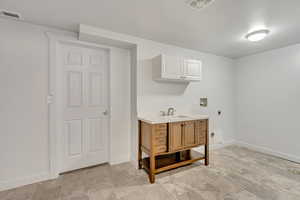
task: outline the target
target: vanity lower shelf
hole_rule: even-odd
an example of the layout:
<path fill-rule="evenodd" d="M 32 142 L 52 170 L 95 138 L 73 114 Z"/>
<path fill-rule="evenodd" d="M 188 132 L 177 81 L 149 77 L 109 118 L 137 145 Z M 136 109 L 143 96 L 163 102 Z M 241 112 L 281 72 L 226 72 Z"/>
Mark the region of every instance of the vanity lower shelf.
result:
<path fill-rule="evenodd" d="M 200 160 L 204 160 L 205 159 L 205 155 L 195 151 L 191 150 L 190 155 L 189 154 L 189 150 L 186 151 L 178 152 L 166 155 L 160 155 L 155 157 L 155 169 L 154 173 L 156 174 L 173 169 L 191 164 Z M 150 157 L 147 157 L 142 159 L 142 168 L 144 168 L 148 173 L 150 170 Z M 186 154 L 183 158 L 181 155 L 182 153 Z"/>

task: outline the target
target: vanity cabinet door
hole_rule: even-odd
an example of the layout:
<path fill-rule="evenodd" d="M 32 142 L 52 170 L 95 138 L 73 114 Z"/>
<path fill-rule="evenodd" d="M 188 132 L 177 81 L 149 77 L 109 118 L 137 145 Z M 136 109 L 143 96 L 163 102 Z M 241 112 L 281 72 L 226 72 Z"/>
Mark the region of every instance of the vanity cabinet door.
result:
<path fill-rule="evenodd" d="M 207 120 L 199 120 L 195 121 L 179 122 L 169 124 L 169 151 L 172 152 L 180 150 L 191 147 L 191 148 L 200 145 L 205 145 L 207 142 Z"/>
<path fill-rule="evenodd" d="M 197 139 L 195 131 L 195 122 L 193 121 L 187 121 L 189 122 L 185 122 L 183 127 L 184 141 L 184 146 L 187 147 L 193 146 L 197 145 Z"/>
<path fill-rule="evenodd" d="M 171 152 L 174 151 L 176 151 L 182 149 L 184 147 L 183 138 L 183 127 L 184 123 L 180 122 L 176 122 L 178 123 L 170 123 L 169 126 L 169 148 Z"/>

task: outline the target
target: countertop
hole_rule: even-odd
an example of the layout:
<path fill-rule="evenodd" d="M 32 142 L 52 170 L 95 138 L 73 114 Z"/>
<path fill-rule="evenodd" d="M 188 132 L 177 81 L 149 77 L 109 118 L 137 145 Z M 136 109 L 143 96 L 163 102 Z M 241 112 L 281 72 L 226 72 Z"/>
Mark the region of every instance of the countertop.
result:
<path fill-rule="evenodd" d="M 190 114 L 179 114 L 181 115 L 167 116 L 138 116 L 138 119 L 144 122 L 151 124 L 169 123 L 173 122 L 188 121 L 199 120 L 204 119 L 208 119 L 210 118 L 206 115 Z"/>

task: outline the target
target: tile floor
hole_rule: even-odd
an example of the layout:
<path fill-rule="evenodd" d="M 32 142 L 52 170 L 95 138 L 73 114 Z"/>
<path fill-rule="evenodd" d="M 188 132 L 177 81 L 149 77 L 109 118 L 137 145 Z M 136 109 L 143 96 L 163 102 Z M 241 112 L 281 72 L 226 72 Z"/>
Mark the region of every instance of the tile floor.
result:
<path fill-rule="evenodd" d="M 155 184 L 149 184 L 147 176 L 143 170 L 137 170 L 131 162 L 113 166 L 105 165 L 77 171 L 63 175 L 55 180 L 43 182 L 26 186 L 11 190 L 0 192 L 0 200 L 300 200 L 300 165 L 298 164 L 260 153 L 236 146 L 231 146 L 211 152 L 211 164 L 208 168 L 201 163 L 198 163 L 163 173 L 157 176 Z"/>

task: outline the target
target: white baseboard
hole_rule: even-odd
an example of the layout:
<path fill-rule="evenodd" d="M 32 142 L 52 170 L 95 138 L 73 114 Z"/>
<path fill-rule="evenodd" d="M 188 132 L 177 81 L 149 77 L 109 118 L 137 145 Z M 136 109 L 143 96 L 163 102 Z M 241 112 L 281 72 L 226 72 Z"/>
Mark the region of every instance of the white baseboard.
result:
<path fill-rule="evenodd" d="M 235 144 L 235 140 L 230 140 L 226 141 L 222 143 L 212 144 L 211 147 L 213 149 L 218 149 L 223 148 L 228 146 L 233 145 Z"/>
<path fill-rule="evenodd" d="M 51 177 L 49 173 L 41 173 L 43 174 L 39 174 L 25 177 L 14 179 L 16 180 L 0 181 L 0 191 L 2 191 L 12 189 L 18 187 L 35 183 L 51 179 L 50 177 Z"/>
<path fill-rule="evenodd" d="M 110 166 L 111 165 L 115 165 L 120 164 L 122 163 L 131 161 L 129 157 L 121 157 L 117 158 L 116 160 L 116 158 L 112 160 L 109 161 Z"/>
<path fill-rule="evenodd" d="M 300 163 L 300 157 L 299 157 L 292 155 L 280 152 L 267 148 L 260 146 L 254 145 L 247 143 L 239 141 L 236 141 L 235 144 L 239 146 L 245 147 L 250 149 L 256 151 L 270 155 L 277 157 L 294 162 L 299 163 Z"/>
<path fill-rule="evenodd" d="M 236 144 L 235 143 L 235 141 L 233 140 L 229 140 L 221 143 L 214 144 L 210 144 L 210 149 L 214 150 L 226 147 L 232 145 Z M 204 146 L 202 146 L 200 147 L 194 148 L 194 150 L 201 152 L 203 152 L 204 148 Z"/>

